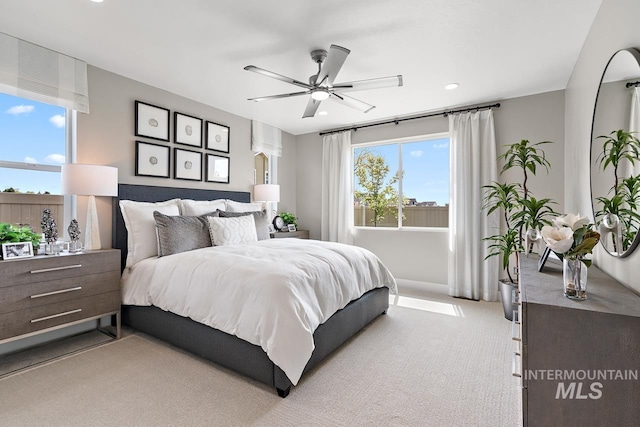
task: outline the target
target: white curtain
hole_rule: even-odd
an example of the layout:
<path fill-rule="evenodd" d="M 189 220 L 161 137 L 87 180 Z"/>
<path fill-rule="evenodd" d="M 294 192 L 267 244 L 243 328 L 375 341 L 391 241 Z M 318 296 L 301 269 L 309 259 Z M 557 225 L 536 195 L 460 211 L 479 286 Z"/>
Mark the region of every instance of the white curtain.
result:
<path fill-rule="evenodd" d="M 252 135 L 251 133 L 252 148 L 251 148 L 254 153 L 262 152 L 266 154 L 278 157 L 282 157 L 282 141 L 281 130 L 266 124 L 256 121 L 252 121 Z"/>
<path fill-rule="evenodd" d="M 352 164 L 351 131 L 326 135 L 323 138 L 322 184 L 321 240 L 350 244 L 354 243 L 351 230 L 353 222 L 352 177 Z"/>
<path fill-rule="evenodd" d="M 89 113 L 89 105 L 87 75 L 87 66 L 85 62 L 5 34 L 0 32 L 0 91 L 12 95 L 60 106 L 85 113 Z"/>
<path fill-rule="evenodd" d="M 497 180 L 496 145 L 492 109 L 479 112 L 449 115 L 449 126 L 451 138 L 450 172 L 451 190 L 449 213 L 449 266 L 448 278 L 450 295 L 476 300 L 496 301 L 498 297 L 498 282 L 499 268 L 498 257 L 485 258 L 489 252 L 487 243 L 483 238 L 497 233 L 500 225 L 499 217 L 497 212 L 489 216 L 481 211 L 483 192 L 482 186 Z"/>

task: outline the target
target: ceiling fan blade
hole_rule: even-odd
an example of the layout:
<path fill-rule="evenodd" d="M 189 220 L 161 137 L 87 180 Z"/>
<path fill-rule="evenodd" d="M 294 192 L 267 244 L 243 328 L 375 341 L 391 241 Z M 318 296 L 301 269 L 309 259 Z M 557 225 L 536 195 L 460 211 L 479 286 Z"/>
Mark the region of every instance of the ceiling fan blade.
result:
<path fill-rule="evenodd" d="M 308 89 L 311 89 L 313 86 L 303 82 L 263 69 L 252 65 L 244 67 L 244 70 L 250 71 L 269 77 L 288 83 Z"/>
<path fill-rule="evenodd" d="M 349 96 L 342 94 L 331 93 L 330 99 L 342 104 L 366 113 L 370 111 L 376 107 L 366 103 Z"/>
<path fill-rule="evenodd" d="M 259 102 L 261 101 L 275 99 L 291 97 L 310 94 L 310 92 L 308 91 L 303 91 L 299 92 L 290 93 L 275 95 L 260 97 L 252 98 L 250 98 L 247 100 Z"/>
<path fill-rule="evenodd" d="M 307 105 L 303 115 L 303 118 L 314 117 L 315 114 L 321 103 L 321 101 L 317 100 L 314 99 L 310 97 Z"/>
<path fill-rule="evenodd" d="M 325 86 L 331 86 L 350 52 L 350 50 L 337 45 L 331 45 L 328 55 L 323 63 L 319 74 L 315 83 Z"/>
<path fill-rule="evenodd" d="M 374 89 L 403 86 L 403 78 L 401 74 L 396 76 L 392 76 L 380 78 L 349 82 L 341 83 L 333 86 L 332 90 L 339 93 L 357 91 Z"/>

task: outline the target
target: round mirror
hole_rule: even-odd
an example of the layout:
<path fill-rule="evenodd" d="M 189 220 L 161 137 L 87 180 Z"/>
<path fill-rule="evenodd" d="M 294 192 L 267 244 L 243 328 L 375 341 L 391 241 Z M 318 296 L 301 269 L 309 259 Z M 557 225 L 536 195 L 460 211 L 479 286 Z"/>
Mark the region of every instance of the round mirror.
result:
<path fill-rule="evenodd" d="M 639 243 L 638 231 L 640 227 L 640 139 L 640 69 L 640 52 L 635 49 L 624 49 L 615 53 L 608 63 L 602 77 L 594 109 L 591 140 L 591 187 L 592 205 L 596 224 L 601 235 L 601 243 L 608 253 L 620 257 L 628 256 Z"/>

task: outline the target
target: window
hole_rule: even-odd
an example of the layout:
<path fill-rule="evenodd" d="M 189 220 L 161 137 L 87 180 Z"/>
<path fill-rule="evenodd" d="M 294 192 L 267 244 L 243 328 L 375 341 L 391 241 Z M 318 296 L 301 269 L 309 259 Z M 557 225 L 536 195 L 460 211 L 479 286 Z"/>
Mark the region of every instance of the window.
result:
<path fill-rule="evenodd" d="M 67 150 L 67 122 L 68 109 L 0 93 L 0 222 L 30 224 L 34 230 L 39 231 L 40 217 L 44 208 L 50 208 L 58 224 L 62 224 L 64 210 L 61 192 L 60 165 L 65 162 Z"/>
<path fill-rule="evenodd" d="M 353 150 L 354 168 L 354 225 L 368 227 L 448 227 L 449 185 L 449 134 L 437 134 L 408 140 L 385 142 L 355 146 Z"/>

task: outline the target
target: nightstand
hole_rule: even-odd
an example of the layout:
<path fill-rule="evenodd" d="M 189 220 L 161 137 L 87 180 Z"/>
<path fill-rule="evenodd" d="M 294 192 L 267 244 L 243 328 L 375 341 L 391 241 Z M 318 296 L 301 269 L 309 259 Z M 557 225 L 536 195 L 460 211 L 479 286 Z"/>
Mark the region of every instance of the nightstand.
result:
<path fill-rule="evenodd" d="M 270 235 L 274 238 L 292 238 L 309 239 L 309 231 L 307 230 L 296 230 L 298 231 L 290 232 L 277 232 Z"/>
<path fill-rule="evenodd" d="M 39 256 L 28 258 L 0 261 L 0 344 L 87 321 L 109 316 L 115 317 L 115 338 L 120 338 L 120 312 L 121 300 L 120 277 L 120 251 L 112 249 L 54 256 Z"/>

